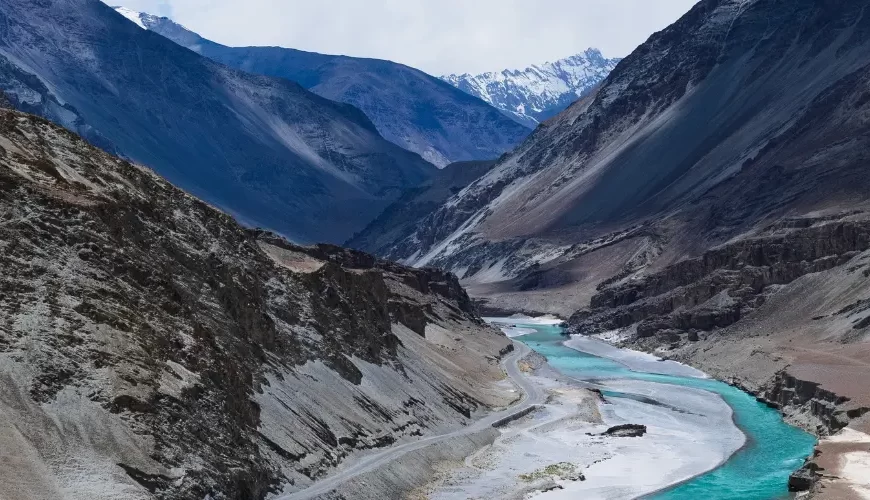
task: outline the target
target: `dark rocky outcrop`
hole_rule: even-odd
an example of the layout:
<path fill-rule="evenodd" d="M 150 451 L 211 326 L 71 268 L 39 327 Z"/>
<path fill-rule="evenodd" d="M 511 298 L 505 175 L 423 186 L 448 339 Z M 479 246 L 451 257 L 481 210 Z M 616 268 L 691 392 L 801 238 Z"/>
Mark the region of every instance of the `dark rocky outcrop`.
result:
<path fill-rule="evenodd" d="M 707 332 L 734 324 L 765 302 L 765 296 L 778 286 L 790 283 L 803 276 L 841 266 L 863 251 L 870 249 L 870 221 L 834 222 L 820 221 L 816 226 L 778 231 L 769 236 L 749 238 L 705 252 L 701 257 L 682 261 L 654 274 L 605 286 L 591 299 L 589 308 L 578 311 L 571 319 L 573 332 L 593 333 L 636 325 L 637 335 L 641 337 L 658 337 L 670 341 L 677 339 L 698 340 L 698 332 Z"/>
<path fill-rule="evenodd" d="M 788 490 L 791 492 L 803 492 L 812 490 L 819 478 L 818 466 L 812 462 L 809 462 L 801 468 L 790 475 L 788 482 Z"/>
<path fill-rule="evenodd" d="M 834 434 L 847 426 L 849 422 L 870 412 L 870 407 L 864 407 L 851 404 L 849 398 L 835 394 L 823 388 L 816 382 L 797 379 L 786 371 L 782 371 L 777 376 L 763 391 L 759 396 L 764 401 L 786 414 L 801 412 L 806 412 L 819 422 L 814 430 L 817 435 L 825 436 Z"/>
<path fill-rule="evenodd" d="M 648 428 L 644 425 L 634 424 L 624 424 L 608 428 L 605 432 L 602 433 L 603 436 L 618 437 L 641 437 L 646 434 Z"/>

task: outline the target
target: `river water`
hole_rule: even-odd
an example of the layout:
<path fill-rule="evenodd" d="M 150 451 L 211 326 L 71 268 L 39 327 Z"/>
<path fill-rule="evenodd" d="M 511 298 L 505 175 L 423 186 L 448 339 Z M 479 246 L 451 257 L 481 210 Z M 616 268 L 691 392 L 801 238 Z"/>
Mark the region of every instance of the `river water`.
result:
<path fill-rule="evenodd" d="M 533 333 L 516 338 L 547 358 L 550 364 L 567 376 L 587 382 L 600 383 L 615 379 L 638 380 L 696 388 L 720 395 L 733 410 L 735 423 L 747 438 L 746 444 L 718 468 L 666 490 L 644 497 L 649 499 L 662 500 L 759 500 L 790 498 L 787 488 L 788 476 L 803 464 L 804 459 L 813 453 L 815 437 L 784 422 L 778 412 L 757 401 L 750 395 L 725 383 L 711 379 L 658 374 L 631 370 L 619 362 L 585 353 L 565 346 L 561 328 L 547 325 L 516 325 L 525 328 L 535 329 Z M 629 394 L 604 391 L 606 398 L 633 397 Z"/>

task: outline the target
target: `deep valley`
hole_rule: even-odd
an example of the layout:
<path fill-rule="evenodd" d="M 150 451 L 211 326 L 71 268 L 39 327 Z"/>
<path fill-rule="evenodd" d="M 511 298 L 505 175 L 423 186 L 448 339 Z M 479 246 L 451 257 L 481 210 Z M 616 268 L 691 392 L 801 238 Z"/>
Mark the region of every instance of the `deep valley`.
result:
<path fill-rule="evenodd" d="M 166 17 L 92 0 L 0 0 L 0 500 L 220 500 L 541 498 L 768 500 L 778 498 L 867 500 L 870 492 L 870 0 L 702 0 L 623 57 L 607 58 L 600 49 L 557 48 L 575 57 L 484 73 L 451 67 L 442 78 L 393 60 L 221 43 L 216 0 L 200 12 L 203 30 L 188 29 L 168 14 L 192 12 L 171 1 L 150 5 Z M 441 44 L 467 51 L 498 50 L 497 30 L 519 5 L 476 10 L 484 2 L 427 11 L 427 30 L 439 14 L 465 17 L 426 32 L 422 53 Z M 420 32 L 386 19 L 348 19 L 346 5 L 316 29 L 364 25 L 393 48 Z M 633 29 L 644 11 L 637 4 L 607 30 Z M 264 15 L 253 2 L 230 23 L 234 35 L 245 35 L 241 16 Z M 394 9 L 410 24 L 423 0 L 409 0 Z M 316 15 L 298 5 L 268 11 L 269 17 Z M 521 35 L 536 44 L 537 16 Z"/>

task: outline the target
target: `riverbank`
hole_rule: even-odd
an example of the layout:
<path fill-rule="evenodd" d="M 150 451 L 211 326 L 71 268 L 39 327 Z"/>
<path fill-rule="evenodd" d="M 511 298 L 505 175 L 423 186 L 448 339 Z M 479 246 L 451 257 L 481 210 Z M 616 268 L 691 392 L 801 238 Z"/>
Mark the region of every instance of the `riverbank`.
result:
<path fill-rule="evenodd" d="M 803 429 L 819 438 L 815 452 L 807 455 L 807 471 L 795 475 L 794 485 L 802 490 L 809 488 L 812 498 L 824 500 L 870 500 L 870 415 L 865 414 L 870 397 L 866 391 L 860 396 L 856 385 L 862 386 L 861 378 L 854 379 L 854 360 L 850 359 L 838 364 L 839 357 L 815 355 L 809 363 L 810 348 L 796 343 L 778 347 L 780 355 L 771 355 L 772 341 L 764 337 L 735 335 L 718 337 L 716 343 L 695 342 L 675 348 L 663 346 L 650 340 L 626 343 L 631 337 L 630 332 L 607 332 L 587 338 L 592 342 L 603 342 L 627 348 L 635 347 L 654 357 L 659 356 L 691 365 L 752 395 L 779 412 L 786 422 Z M 833 392 L 845 390 L 849 397 Z"/>
<path fill-rule="evenodd" d="M 784 422 L 779 412 L 737 387 L 709 378 L 674 378 L 669 375 L 658 375 L 635 371 L 639 362 L 641 366 L 656 358 L 644 353 L 629 350 L 627 360 L 623 350 L 600 345 L 600 341 L 580 336 L 574 336 L 565 343 L 577 348 L 588 346 L 600 346 L 598 354 L 607 355 L 623 367 L 613 369 L 614 374 L 628 370 L 633 372 L 625 376 L 664 381 L 674 384 L 688 384 L 719 394 L 735 412 L 735 421 L 748 438 L 747 445 L 732 457 L 721 467 L 653 497 L 662 500 L 683 500 L 699 498 L 714 499 L 761 499 L 778 498 L 787 494 L 787 485 L 791 485 L 790 477 L 812 453 L 815 440 L 812 435 Z M 657 361 L 662 366 L 682 366 L 672 361 Z"/>
<path fill-rule="evenodd" d="M 388 496 L 419 499 L 488 498 L 592 498 L 607 499 L 644 497 L 659 500 L 683 500 L 699 498 L 717 500 L 777 498 L 784 494 L 788 477 L 811 451 L 814 438 L 784 423 L 777 412 L 759 403 L 755 398 L 687 366 L 636 351 L 622 350 L 595 339 L 575 338 L 566 342 L 557 318 L 529 321 L 515 317 L 500 322 L 503 329 L 534 331 L 515 340 L 516 350 L 501 364 L 507 376 L 500 388 L 524 395 L 518 406 L 489 416 L 464 429 L 383 450 L 294 497 L 305 498 L 331 493 L 357 498 L 382 498 L 385 491 L 396 493 Z M 843 469 L 847 475 L 859 470 L 866 457 L 854 453 Z M 521 418 L 503 419 L 522 410 Z"/>
<path fill-rule="evenodd" d="M 459 498 L 521 498 L 532 493 L 544 498 L 632 498 L 648 494 L 685 481 L 717 467 L 744 445 L 746 439 L 733 423 L 731 409 L 720 397 L 707 391 L 640 380 L 579 380 L 556 370 L 551 365 L 540 360 L 526 363 L 529 379 L 551 395 L 540 410 L 503 428 L 499 438 L 452 469 L 442 472 L 434 481 L 418 492 L 420 498 L 444 499 Z M 585 357 L 563 346 L 554 325 L 558 320 L 527 322 L 516 317 L 501 322 L 504 328 L 533 328 L 537 333 L 518 338 L 545 356 L 553 355 L 535 341 L 541 340 L 561 349 L 562 356 L 572 356 L 593 369 L 602 358 Z M 626 424 L 645 426 L 645 433 L 639 437 L 606 436 L 607 429 Z"/>
<path fill-rule="evenodd" d="M 619 348 L 602 340 L 591 337 L 575 335 L 564 342 L 564 346 L 589 354 L 612 360 L 625 366 L 632 371 L 695 378 L 710 378 L 706 373 L 691 366 L 671 360 L 666 360 L 651 354 L 624 348 Z"/>

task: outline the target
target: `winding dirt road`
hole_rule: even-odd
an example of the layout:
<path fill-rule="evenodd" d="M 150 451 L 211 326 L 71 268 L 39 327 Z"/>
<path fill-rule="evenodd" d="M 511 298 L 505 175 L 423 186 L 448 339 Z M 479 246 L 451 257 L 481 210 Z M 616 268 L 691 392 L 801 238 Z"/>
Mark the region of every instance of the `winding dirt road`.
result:
<path fill-rule="evenodd" d="M 399 458 L 409 452 L 423 448 L 450 438 L 471 434 L 482 430 L 505 418 L 544 402 L 546 396 L 543 391 L 524 376 L 518 366 L 518 362 L 532 350 L 524 344 L 514 341 L 514 352 L 502 360 L 501 364 L 508 376 L 524 393 L 520 402 L 505 410 L 488 415 L 468 426 L 452 432 L 428 437 L 389 448 L 377 453 L 363 457 L 354 463 L 317 482 L 305 489 L 294 493 L 279 496 L 274 500 L 295 500 L 312 499 L 330 492 L 349 480 Z"/>

